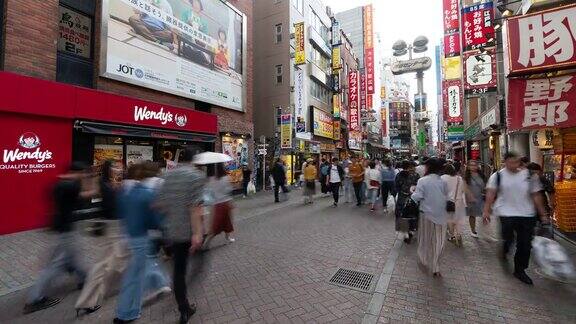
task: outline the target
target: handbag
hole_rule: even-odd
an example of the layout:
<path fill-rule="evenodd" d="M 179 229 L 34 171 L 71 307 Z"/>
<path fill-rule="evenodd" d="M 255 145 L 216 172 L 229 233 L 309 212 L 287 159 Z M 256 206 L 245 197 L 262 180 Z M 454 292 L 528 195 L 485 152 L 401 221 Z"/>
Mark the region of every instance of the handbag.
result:
<path fill-rule="evenodd" d="M 417 203 L 413 200 L 410 198 L 408 198 L 405 203 L 401 211 L 401 217 L 407 219 L 413 219 L 418 218 L 419 212 L 419 207 Z"/>
<path fill-rule="evenodd" d="M 457 178 L 457 184 L 453 200 L 448 200 L 446 203 L 446 211 L 449 212 L 455 212 L 456 207 L 455 202 L 457 197 L 460 179 L 461 178 Z"/>
<path fill-rule="evenodd" d="M 374 180 L 370 180 L 370 183 L 369 183 L 371 187 L 378 187 L 378 188 L 380 187 L 380 183 L 378 181 Z"/>

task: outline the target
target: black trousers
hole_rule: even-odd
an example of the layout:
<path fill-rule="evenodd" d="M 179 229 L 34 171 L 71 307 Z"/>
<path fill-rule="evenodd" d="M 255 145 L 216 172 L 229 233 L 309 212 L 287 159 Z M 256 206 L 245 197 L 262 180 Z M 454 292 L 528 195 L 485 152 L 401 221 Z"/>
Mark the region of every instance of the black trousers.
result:
<path fill-rule="evenodd" d="M 333 198 L 335 203 L 338 203 L 339 199 L 339 191 L 341 186 L 341 182 L 336 182 L 338 183 L 330 183 L 330 189 L 332 192 Z"/>
<path fill-rule="evenodd" d="M 394 197 L 396 196 L 395 189 L 395 183 L 391 181 L 383 181 L 381 186 L 381 190 L 383 206 L 386 208 L 389 195 L 391 195 Z"/>
<path fill-rule="evenodd" d="M 321 193 L 324 194 L 328 193 L 329 189 L 329 188 L 326 183 L 327 178 L 328 177 L 323 175 L 320 177 L 321 189 Z"/>
<path fill-rule="evenodd" d="M 289 191 L 284 183 L 279 185 L 274 185 L 274 193 L 275 201 L 278 202 L 279 200 L 279 191 L 281 187 L 283 193 L 288 193 Z"/>
<path fill-rule="evenodd" d="M 354 190 L 358 205 L 361 205 L 363 201 L 362 200 L 362 186 L 363 182 L 354 182 L 353 184 Z"/>
<path fill-rule="evenodd" d="M 523 271 L 528 268 L 531 251 L 531 244 L 534 234 L 534 230 L 536 222 L 536 217 L 500 217 L 501 225 L 501 234 L 504 241 L 503 249 L 503 253 L 507 255 L 516 236 L 516 252 L 514 257 L 515 271 L 518 272 Z"/>
<path fill-rule="evenodd" d="M 242 185 L 243 187 L 243 193 L 246 197 L 248 194 L 247 189 L 249 182 L 250 181 L 243 181 Z"/>
<path fill-rule="evenodd" d="M 187 291 L 186 278 L 188 259 L 190 251 L 189 250 L 191 246 L 191 242 L 187 241 L 188 242 L 174 242 L 172 247 L 174 267 L 173 272 L 173 288 L 175 297 L 180 313 L 187 311 L 190 307 L 190 305 L 187 296 Z"/>

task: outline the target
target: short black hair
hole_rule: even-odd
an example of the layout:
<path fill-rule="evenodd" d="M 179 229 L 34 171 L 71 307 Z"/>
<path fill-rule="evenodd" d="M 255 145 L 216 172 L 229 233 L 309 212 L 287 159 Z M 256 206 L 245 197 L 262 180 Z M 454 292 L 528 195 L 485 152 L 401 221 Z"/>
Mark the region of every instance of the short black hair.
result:
<path fill-rule="evenodd" d="M 186 162 L 192 162 L 193 159 L 195 154 L 191 149 L 187 148 L 180 153 L 179 163 L 180 162 L 188 163 Z"/>
<path fill-rule="evenodd" d="M 527 165 L 527 169 L 531 171 L 542 171 L 542 167 L 538 164 L 533 162 L 528 164 Z"/>
<path fill-rule="evenodd" d="M 507 160 L 513 158 L 518 158 L 519 156 L 518 154 L 512 151 L 511 151 L 504 153 L 504 160 Z"/>
<path fill-rule="evenodd" d="M 335 158 L 332 158 L 332 162 L 335 162 L 333 163 L 338 162 L 338 158 L 337 157 L 333 157 Z"/>
<path fill-rule="evenodd" d="M 377 166 L 376 165 L 375 161 L 370 161 L 369 166 L 372 170 L 373 169 Z"/>
<path fill-rule="evenodd" d="M 75 161 L 73 162 L 72 162 L 69 168 L 69 171 L 74 172 L 80 172 L 85 171 L 88 169 L 88 165 L 84 162 L 80 161 Z"/>
<path fill-rule="evenodd" d="M 451 164 L 447 164 L 444 168 L 444 173 L 451 176 L 455 176 L 457 172 L 456 168 Z"/>
<path fill-rule="evenodd" d="M 425 164 L 427 168 L 426 169 L 426 175 L 433 174 L 440 174 L 442 170 L 443 166 L 442 162 L 437 158 L 431 158 L 427 160 Z"/>
<path fill-rule="evenodd" d="M 523 157 L 519 160 L 524 164 L 526 165 L 530 163 L 530 158 L 526 156 Z"/>

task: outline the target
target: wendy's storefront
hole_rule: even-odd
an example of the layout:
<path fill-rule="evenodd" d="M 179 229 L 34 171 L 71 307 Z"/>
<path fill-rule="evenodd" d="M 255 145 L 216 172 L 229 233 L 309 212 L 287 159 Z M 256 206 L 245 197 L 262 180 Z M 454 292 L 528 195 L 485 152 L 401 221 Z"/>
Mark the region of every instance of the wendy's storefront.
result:
<path fill-rule="evenodd" d="M 201 151 L 212 149 L 217 135 L 217 115 L 175 107 L 78 87 L 8 73 L 0 72 L 0 151 L 2 155 L 0 162 L 0 214 L 2 218 L 0 225 L 0 234 L 4 234 L 46 226 L 51 218 L 50 190 L 58 175 L 65 171 L 72 161 L 83 161 L 90 165 L 98 165 L 108 159 L 118 161 L 124 167 L 142 160 L 164 162 L 170 167 L 177 164 L 179 155 L 185 148 Z"/>

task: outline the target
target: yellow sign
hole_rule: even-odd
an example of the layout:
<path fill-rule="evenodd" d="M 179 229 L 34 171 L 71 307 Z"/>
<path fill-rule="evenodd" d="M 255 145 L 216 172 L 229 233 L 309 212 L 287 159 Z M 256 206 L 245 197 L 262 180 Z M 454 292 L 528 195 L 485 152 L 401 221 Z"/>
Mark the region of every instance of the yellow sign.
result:
<path fill-rule="evenodd" d="M 445 80 L 460 79 L 462 75 L 462 70 L 461 63 L 462 65 L 461 57 L 459 56 L 453 56 L 455 57 L 443 58 L 444 78 Z"/>
<path fill-rule="evenodd" d="M 339 70 L 342 68 L 341 63 L 341 55 L 340 46 L 336 46 L 332 48 L 332 68 L 334 72 Z"/>
<path fill-rule="evenodd" d="M 333 117 L 336 118 L 340 118 L 341 105 L 340 100 L 340 95 L 338 94 L 334 94 L 333 97 Z"/>
<path fill-rule="evenodd" d="M 385 86 L 382 86 L 381 89 L 381 96 L 380 94 L 381 99 L 385 99 L 386 97 L 386 90 Z"/>
<path fill-rule="evenodd" d="M 333 152 L 337 149 L 336 148 L 335 144 L 331 143 L 320 143 L 320 151 L 323 152 Z"/>
<path fill-rule="evenodd" d="M 314 108 L 313 113 L 313 131 L 314 135 L 323 137 L 333 139 L 334 135 L 334 131 L 333 124 L 332 115 L 321 110 L 317 108 Z"/>
<path fill-rule="evenodd" d="M 296 65 L 305 64 L 306 62 L 305 45 L 305 39 L 304 22 L 299 22 L 294 25 L 295 29 L 295 63 Z"/>
<path fill-rule="evenodd" d="M 340 120 L 337 120 L 333 122 L 334 136 L 334 140 L 340 141 L 341 137 Z"/>
<path fill-rule="evenodd" d="M 293 184 L 292 174 L 293 174 L 292 166 L 292 162 L 293 160 L 292 155 L 282 155 L 281 158 L 285 163 L 286 167 L 286 180 L 289 185 Z"/>
<path fill-rule="evenodd" d="M 281 148 L 284 149 L 288 149 L 292 148 L 292 115 L 290 114 L 285 114 L 281 115 Z"/>

